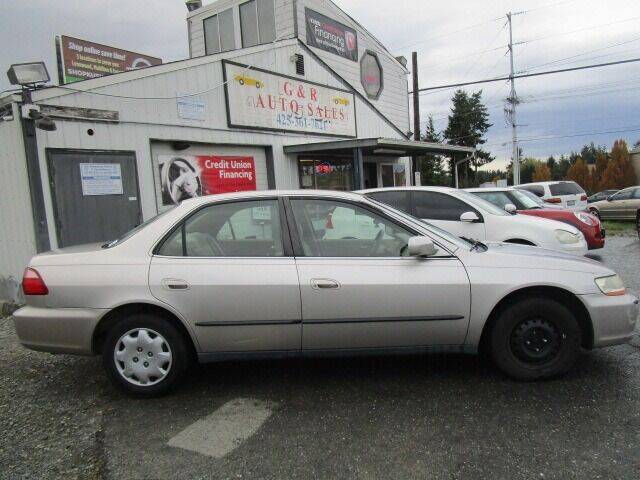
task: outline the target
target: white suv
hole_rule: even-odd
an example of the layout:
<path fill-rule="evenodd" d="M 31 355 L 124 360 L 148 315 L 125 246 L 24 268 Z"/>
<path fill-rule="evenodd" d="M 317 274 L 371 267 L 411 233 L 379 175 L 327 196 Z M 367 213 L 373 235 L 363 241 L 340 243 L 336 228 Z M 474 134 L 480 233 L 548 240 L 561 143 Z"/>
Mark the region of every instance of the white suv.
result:
<path fill-rule="evenodd" d="M 527 190 L 540 198 L 545 202 L 552 205 L 556 205 L 572 211 L 582 211 L 587 209 L 587 196 L 585 190 L 579 185 L 572 181 L 554 181 L 550 182 L 540 182 L 517 185 L 519 189 Z"/>

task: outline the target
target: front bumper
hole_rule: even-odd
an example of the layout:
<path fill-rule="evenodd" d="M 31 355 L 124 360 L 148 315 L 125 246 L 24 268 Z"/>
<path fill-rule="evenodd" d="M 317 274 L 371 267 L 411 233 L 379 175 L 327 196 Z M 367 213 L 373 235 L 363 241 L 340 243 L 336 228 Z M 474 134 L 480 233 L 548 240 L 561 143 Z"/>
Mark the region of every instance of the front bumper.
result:
<path fill-rule="evenodd" d="M 73 308 L 61 309 L 43 308 L 32 306 L 26 306 L 14 312 L 13 317 L 19 341 L 24 347 L 34 350 L 55 353 L 65 353 L 85 355 L 91 355 L 93 334 L 99 320 L 107 311 L 100 309 L 79 309 Z"/>
<path fill-rule="evenodd" d="M 638 299 L 634 295 L 628 294 L 617 296 L 608 296 L 599 293 L 580 296 L 590 315 L 593 327 L 595 348 L 624 343 L 628 342 L 633 336 L 640 308 Z"/>

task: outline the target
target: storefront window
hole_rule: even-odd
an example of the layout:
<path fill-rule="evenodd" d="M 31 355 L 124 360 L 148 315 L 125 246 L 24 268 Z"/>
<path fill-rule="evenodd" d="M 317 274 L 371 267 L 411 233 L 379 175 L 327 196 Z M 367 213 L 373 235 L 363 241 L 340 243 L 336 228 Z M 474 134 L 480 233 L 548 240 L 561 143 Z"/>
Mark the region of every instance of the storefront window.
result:
<path fill-rule="evenodd" d="M 348 191 L 353 190 L 353 164 L 351 159 L 347 158 L 330 158 L 325 159 L 299 159 L 300 181 L 301 189 L 314 189 L 329 190 Z"/>
<path fill-rule="evenodd" d="M 381 164 L 382 187 L 406 186 L 406 166 L 402 164 Z"/>

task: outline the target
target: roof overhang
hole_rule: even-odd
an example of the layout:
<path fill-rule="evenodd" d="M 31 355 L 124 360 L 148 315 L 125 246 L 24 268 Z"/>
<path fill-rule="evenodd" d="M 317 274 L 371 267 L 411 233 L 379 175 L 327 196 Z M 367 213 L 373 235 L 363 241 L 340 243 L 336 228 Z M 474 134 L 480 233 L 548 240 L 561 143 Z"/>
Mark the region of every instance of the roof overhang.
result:
<path fill-rule="evenodd" d="M 285 146 L 283 151 L 288 154 L 324 153 L 329 154 L 352 154 L 354 149 L 361 149 L 363 155 L 385 157 L 400 157 L 431 154 L 448 155 L 462 154 L 469 156 L 475 154 L 475 149 L 471 147 L 397 139 L 373 138 L 344 140 L 314 143 L 309 143 Z"/>

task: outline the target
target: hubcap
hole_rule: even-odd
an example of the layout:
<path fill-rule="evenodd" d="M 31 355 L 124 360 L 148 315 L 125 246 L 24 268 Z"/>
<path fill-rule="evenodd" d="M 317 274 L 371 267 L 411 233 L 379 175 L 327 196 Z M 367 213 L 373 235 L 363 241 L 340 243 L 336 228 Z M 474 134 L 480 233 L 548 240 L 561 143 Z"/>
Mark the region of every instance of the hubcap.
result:
<path fill-rule="evenodd" d="M 520 322 L 514 329 L 511 335 L 510 342 L 512 352 L 518 359 L 526 363 L 533 364 L 543 364 L 553 360 L 559 353 L 562 343 L 562 336 L 553 323 L 539 318 L 534 318 Z"/>
<path fill-rule="evenodd" d="M 127 332 L 117 341 L 114 353 L 114 361 L 117 369 L 121 376 L 130 383 L 139 386 L 150 386 L 161 382 L 169 372 L 172 364 L 172 353 L 169 345 L 162 335 L 151 329 L 137 328 Z"/>

